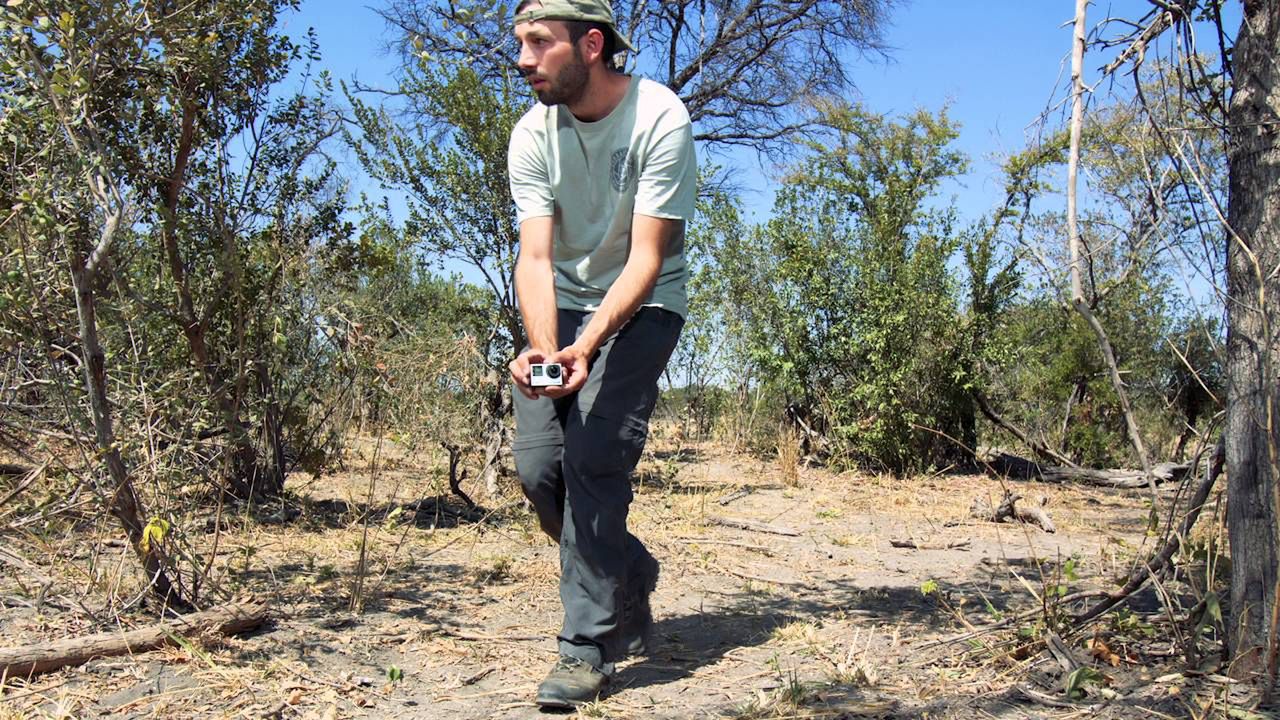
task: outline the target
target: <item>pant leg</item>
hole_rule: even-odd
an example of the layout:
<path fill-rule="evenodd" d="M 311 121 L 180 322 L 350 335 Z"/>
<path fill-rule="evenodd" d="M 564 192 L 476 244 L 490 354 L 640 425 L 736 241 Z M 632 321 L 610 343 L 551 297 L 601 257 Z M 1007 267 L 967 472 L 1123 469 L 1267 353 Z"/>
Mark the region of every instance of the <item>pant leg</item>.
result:
<path fill-rule="evenodd" d="M 542 530 L 556 542 L 560 542 L 563 522 L 565 494 L 562 466 L 565 420 L 573 403 L 573 398 L 550 399 L 543 396 L 531 401 L 513 387 L 513 403 L 516 422 L 516 433 L 512 443 L 513 457 L 522 490 L 533 506 Z M 572 343 L 584 324 L 587 314 L 579 311 L 560 310 L 557 317 L 559 341 L 562 347 Z"/>
<path fill-rule="evenodd" d="M 632 494 L 629 478 L 644 448 L 650 418 L 658 397 L 657 382 L 675 346 L 684 319 L 666 310 L 647 308 L 638 312 L 631 321 L 602 347 L 591 368 L 586 386 L 578 393 L 565 421 L 562 464 L 565 498 L 561 544 L 561 597 L 566 615 L 560 638 L 560 652 L 581 658 L 600 668 L 622 657 L 620 630 L 622 602 L 629 591 L 629 580 L 638 572 L 653 572 L 656 562 L 638 539 L 627 530 L 627 517 Z"/>

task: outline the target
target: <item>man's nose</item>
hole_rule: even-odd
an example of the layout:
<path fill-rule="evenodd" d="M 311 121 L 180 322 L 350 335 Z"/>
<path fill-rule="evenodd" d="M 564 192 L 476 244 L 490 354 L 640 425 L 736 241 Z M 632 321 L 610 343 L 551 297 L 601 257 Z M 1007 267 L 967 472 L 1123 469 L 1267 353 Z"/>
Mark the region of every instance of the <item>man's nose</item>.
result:
<path fill-rule="evenodd" d="M 527 72 L 531 72 L 537 68 L 537 60 L 527 46 L 522 43 L 519 57 L 517 65 L 520 70 Z"/>

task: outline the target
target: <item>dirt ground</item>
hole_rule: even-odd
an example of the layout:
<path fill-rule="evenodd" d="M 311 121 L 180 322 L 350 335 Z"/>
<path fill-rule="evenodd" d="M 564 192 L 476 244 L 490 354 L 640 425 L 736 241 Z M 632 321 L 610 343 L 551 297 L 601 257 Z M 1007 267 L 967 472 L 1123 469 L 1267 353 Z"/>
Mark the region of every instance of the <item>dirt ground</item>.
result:
<path fill-rule="evenodd" d="M 1108 584 L 1154 542 L 1145 535 L 1149 499 L 1145 493 L 1003 481 L 1028 499 L 1043 495 L 1058 532 L 971 520 L 967 511 L 975 498 L 1000 499 L 1002 482 L 983 476 L 941 474 L 908 481 L 811 469 L 782 473 L 774 460 L 737 455 L 706 445 L 649 453 L 638 472 L 630 525 L 662 562 L 662 578 L 653 599 L 657 642 L 651 656 L 622 663 L 605 698 L 569 716 L 613 718 L 1147 718 L 1222 717 L 1233 689 L 1212 663 L 1192 673 L 1159 623 L 1160 604 L 1149 597 L 1066 644 L 1102 673 L 1076 705 L 1065 701 L 1055 663 L 1031 640 L 1057 612 L 1056 596 Z M 555 634 L 560 624 L 557 551 L 517 500 L 489 502 L 487 511 L 468 514 L 457 500 L 433 497 L 440 477 L 394 461 L 377 470 L 362 613 L 350 611 L 354 572 L 365 531 L 360 512 L 371 474 L 354 462 L 347 472 L 318 480 L 290 478 L 297 511 L 266 512 L 228 526 L 219 542 L 230 569 L 228 593 L 238 584 L 271 603 L 271 623 L 239 638 L 188 638 L 181 646 L 134 656 L 107 658 L 27 680 L 9 679 L 0 698 L 0 717 L 219 718 L 544 718 L 531 701 L 536 686 L 555 658 Z M 64 596 L 34 597 L 33 588 L 0 563 L 0 645 L 12 646 L 107 630 Z M 1030 609 L 1030 617 L 962 642 L 938 642 Z M 1037 689 L 1062 707 L 1030 700 L 1018 687 Z M 1089 654 L 1085 641 L 1107 641 L 1110 654 Z M 895 548 L 904 539 L 932 549 Z"/>

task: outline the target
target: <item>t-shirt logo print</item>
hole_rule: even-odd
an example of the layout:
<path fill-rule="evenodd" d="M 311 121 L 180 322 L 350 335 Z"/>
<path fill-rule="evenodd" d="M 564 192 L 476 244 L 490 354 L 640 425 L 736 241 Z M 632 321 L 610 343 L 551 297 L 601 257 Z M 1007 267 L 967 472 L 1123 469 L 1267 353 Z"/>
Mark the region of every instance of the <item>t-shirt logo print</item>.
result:
<path fill-rule="evenodd" d="M 623 192 L 631 182 L 635 174 L 634 160 L 629 155 L 628 148 L 619 148 L 612 152 L 611 161 L 611 180 L 613 188 L 619 192 Z"/>

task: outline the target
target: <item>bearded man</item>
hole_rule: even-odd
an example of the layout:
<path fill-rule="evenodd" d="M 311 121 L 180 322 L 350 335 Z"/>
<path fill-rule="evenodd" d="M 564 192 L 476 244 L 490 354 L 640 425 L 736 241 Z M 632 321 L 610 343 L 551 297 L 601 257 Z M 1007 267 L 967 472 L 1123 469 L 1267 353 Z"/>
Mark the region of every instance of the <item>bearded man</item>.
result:
<path fill-rule="evenodd" d="M 519 68 L 540 100 L 515 125 L 509 146 L 509 175 L 521 236 L 514 280 L 529 346 L 510 363 L 517 427 L 512 450 L 523 490 L 534 506 L 542 529 L 560 544 L 560 594 L 564 612 L 557 661 L 535 697 L 542 707 L 566 708 L 595 700 L 606 686 L 619 659 L 645 652 L 652 626 L 649 596 L 657 584 L 659 563 L 627 527 L 631 474 L 641 454 L 658 394 L 657 382 L 675 346 L 687 311 L 684 232 L 694 210 L 697 172 L 689 114 L 675 94 L 660 84 L 619 72 L 614 62 L 616 51 L 635 49 L 617 29 L 608 0 L 525 0 L 516 9 L 515 34 L 520 44 Z M 531 364 L 560 363 L 565 383 L 557 388 L 531 385 Z"/>

